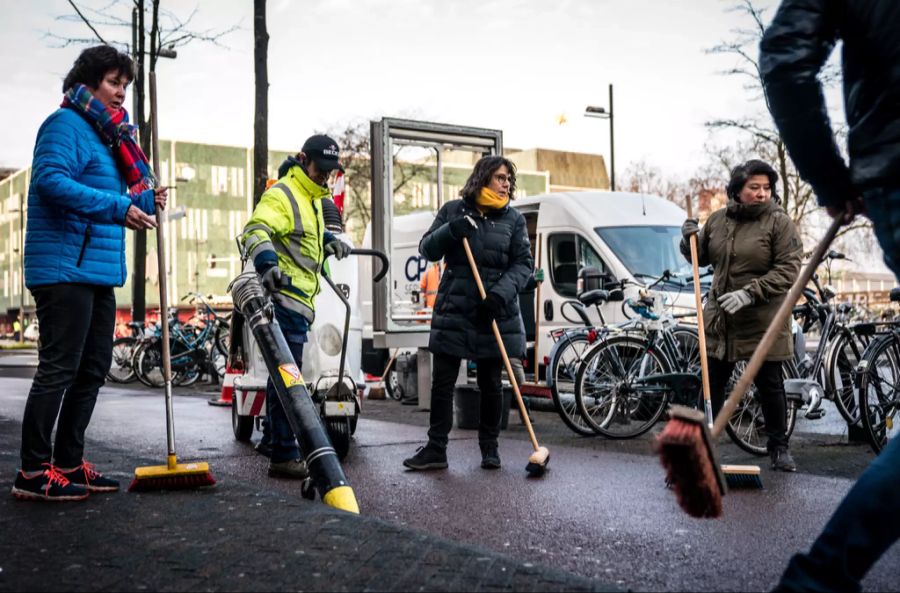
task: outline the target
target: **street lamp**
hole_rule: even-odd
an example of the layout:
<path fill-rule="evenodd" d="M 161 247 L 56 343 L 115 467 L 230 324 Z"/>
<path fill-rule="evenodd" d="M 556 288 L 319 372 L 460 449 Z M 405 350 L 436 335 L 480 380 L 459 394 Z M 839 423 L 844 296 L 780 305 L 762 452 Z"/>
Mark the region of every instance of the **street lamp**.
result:
<path fill-rule="evenodd" d="M 610 185 L 611 191 L 616 191 L 615 180 L 614 136 L 613 88 L 613 84 L 609 84 L 609 108 L 608 112 L 604 107 L 591 106 L 587 106 L 585 110 L 584 116 L 609 120 L 610 148 Z"/>

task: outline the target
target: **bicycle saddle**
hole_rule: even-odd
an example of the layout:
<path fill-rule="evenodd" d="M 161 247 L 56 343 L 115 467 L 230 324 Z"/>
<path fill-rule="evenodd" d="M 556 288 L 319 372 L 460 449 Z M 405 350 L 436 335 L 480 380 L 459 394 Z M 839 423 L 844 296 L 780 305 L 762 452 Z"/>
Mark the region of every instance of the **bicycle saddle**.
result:
<path fill-rule="evenodd" d="M 587 306 L 603 303 L 608 301 L 610 295 L 609 291 L 600 289 L 594 289 L 580 294 L 578 298 L 580 302 Z"/>

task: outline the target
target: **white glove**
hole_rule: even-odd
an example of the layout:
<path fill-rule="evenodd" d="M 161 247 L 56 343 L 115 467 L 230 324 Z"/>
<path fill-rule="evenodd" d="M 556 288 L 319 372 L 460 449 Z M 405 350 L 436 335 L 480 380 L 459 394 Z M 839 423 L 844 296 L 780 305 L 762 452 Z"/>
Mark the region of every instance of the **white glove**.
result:
<path fill-rule="evenodd" d="M 333 255 L 338 261 L 348 256 L 352 250 L 351 246 L 338 239 L 335 239 L 324 246 L 324 252 L 326 256 Z"/>
<path fill-rule="evenodd" d="M 263 286 L 271 293 L 276 293 L 280 289 L 282 277 L 282 272 L 279 267 L 276 265 L 271 267 L 260 276 Z"/>
<path fill-rule="evenodd" d="M 718 297 L 717 301 L 724 311 L 729 314 L 733 314 L 747 306 L 753 304 L 753 297 L 745 288 L 740 290 L 729 292 Z"/>

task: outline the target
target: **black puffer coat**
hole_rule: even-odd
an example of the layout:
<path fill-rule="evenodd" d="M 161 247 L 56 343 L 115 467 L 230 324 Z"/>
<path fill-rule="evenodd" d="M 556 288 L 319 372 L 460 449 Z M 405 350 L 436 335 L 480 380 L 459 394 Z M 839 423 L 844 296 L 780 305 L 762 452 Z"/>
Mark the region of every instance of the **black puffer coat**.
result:
<path fill-rule="evenodd" d="M 900 0 L 784 0 L 761 42 L 760 66 L 771 111 L 792 158 L 803 178 L 810 182 L 822 205 L 837 206 L 858 196 L 861 190 L 891 185 L 900 180 Z M 848 170 L 836 146 L 826 110 L 822 89 L 817 76 L 839 38 L 843 41 L 842 57 L 845 112 L 849 128 L 848 147 L 851 165 Z"/>
<path fill-rule="evenodd" d="M 423 237 L 419 246 L 420 253 L 430 261 L 446 260 L 446 269 L 441 278 L 432 318 L 429 348 L 431 352 L 473 360 L 501 357 L 490 325 L 478 322 L 477 309 L 481 299 L 461 241 L 453 238 L 448 222 L 469 214 L 477 222 L 478 228 L 469 241 L 485 290 L 497 294 L 507 306 L 497 321 L 509 357 L 522 357 L 525 353 L 525 332 L 518 305 L 518 295 L 533 274 L 533 262 L 524 218 L 517 210 L 508 206 L 498 210 L 490 210 L 484 217 L 470 202 L 463 200 L 453 200 L 442 207 L 430 229 Z"/>

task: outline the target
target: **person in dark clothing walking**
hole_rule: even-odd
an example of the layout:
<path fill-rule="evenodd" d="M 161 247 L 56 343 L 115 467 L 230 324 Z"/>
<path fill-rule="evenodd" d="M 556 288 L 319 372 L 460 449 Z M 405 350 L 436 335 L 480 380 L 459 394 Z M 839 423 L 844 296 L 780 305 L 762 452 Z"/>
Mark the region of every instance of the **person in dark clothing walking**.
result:
<path fill-rule="evenodd" d="M 750 359 L 799 272 L 802 248 L 800 237 L 791 219 L 778 204 L 774 189 L 778 176 L 772 167 L 763 161 L 751 160 L 733 169 L 727 190 L 728 200 L 726 208 L 713 212 L 701 230 L 694 218 L 684 222 L 681 250 L 686 259 L 690 260 L 688 236 L 698 234 L 698 265 L 713 265 L 714 271 L 713 282 L 703 316 L 707 342 L 710 394 L 715 414 L 724 404 L 727 384 L 738 361 Z M 781 330 L 754 382 L 757 387 L 768 439 L 767 446 L 773 470 L 797 471 L 789 450 L 786 423 L 786 398 L 783 384 L 782 363 L 794 356 L 789 320 Z"/>
<path fill-rule="evenodd" d="M 832 217 L 848 222 L 856 215 L 865 213 L 872 221 L 888 267 L 900 278 L 900 3 L 895 0 L 784 0 L 761 41 L 760 66 L 769 106 L 788 151 L 802 177 L 811 184 L 820 202 Z M 852 487 L 807 553 L 793 556 L 776 590 L 782 591 L 859 591 L 860 582 L 872 566 L 900 537 L 900 439 L 893 439 Z M 826 109 L 822 87 L 817 77 L 838 40 L 842 40 L 844 103 L 849 131 L 848 144 L 850 163 L 847 167 L 837 147 Z"/>
<path fill-rule="evenodd" d="M 477 380 L 481 395 L 479 438 L 483 469 L 500 468 L 498 445 L 502 409 L 501 370 L 503 365 L 491 326 L 491 321 L 496 320 L 509 357 L 522 357 L 525 352 L 525 332 L 517 297 L 532 275 L 533 262 L 524 217 L 509 205 L 516 188 L 515 165 L 501 156 L 488 156 L 479 160 L 460 194 L 462 199 L 449 202 L 440 209 L 432 225 L 419 244 L 420 253 L 432 263 L 444 259 L 446 268 L 441 278 L 433 311 L 429 347 L 433 355 L 432 394 L 428 443 L 402 464 L 413 470 L 440 469 L 448 467 L 446 449 L 453 419 L 453 393 L 462 359 L 475 360 L 477 365 Z M 481 299 L 462 244 L 463 237 L 468 239 L 487 294 L 485 300 Z"/>

